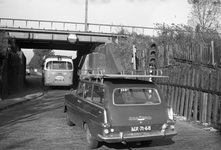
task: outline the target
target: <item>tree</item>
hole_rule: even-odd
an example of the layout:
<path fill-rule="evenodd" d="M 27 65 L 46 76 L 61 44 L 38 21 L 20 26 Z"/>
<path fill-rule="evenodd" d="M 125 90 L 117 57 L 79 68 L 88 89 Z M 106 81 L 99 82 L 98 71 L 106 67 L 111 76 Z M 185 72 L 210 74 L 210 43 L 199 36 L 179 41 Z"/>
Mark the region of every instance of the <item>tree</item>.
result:
<path fill-rule="evenodd" d="M 31 67 L 29 68 L 41 68 L 41 66 L 43 62 L 43 57 L 46 56 L 50 55 L 54 55 L 54 51 L 53 50 L 43 49 L 35 49 L 33 50 L 34 54 L 34 55 L 31 59 L 28 65 Z"/>
<path fill-rule="evenodd" d="M 7 49 L 9 45 L 8 44 L 8 37 L 6 33 L 4 32 L 0 32 L 0 58 L 2 59 L 6 58 Z"/>
<path fill-rule="evenodd" d="M 221 5 L 220 0 L 188 0 L 188 3 L 192 5 L 192 9 L 189 17 L 188 24 L 194 28 L 196 27 L 199 31 L 199 28 L 202 33 L 208 32 L 208 30 L 214 30 L 218 31 L 220 29 L 220 25 L 221 9 Z"/>

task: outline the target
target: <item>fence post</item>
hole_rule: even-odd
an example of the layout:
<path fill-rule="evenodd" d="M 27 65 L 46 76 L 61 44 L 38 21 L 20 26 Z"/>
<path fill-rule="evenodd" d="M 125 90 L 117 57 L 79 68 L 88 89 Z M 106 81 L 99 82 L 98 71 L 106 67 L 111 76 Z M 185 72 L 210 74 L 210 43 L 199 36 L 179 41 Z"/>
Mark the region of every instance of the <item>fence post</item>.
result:
<path fill-rule="evenodd" d="M 174 91 L 175 87 L 173 86 L 171 86 L 172 90 L 171 95 L 171 105 L 169 106 L 173 107 L 174 103 L 174 94 L 175 92 Z"/>
<path fill-rule="evenodd" d="M 187 119 L 190 120 L 192 115 L 193 103 L 194 90 L 191 90 L 190 93 L 190 99 L 189 103 L 188 114 Z M 193 69 L 192 72 L 192 82 L 191 86 L 194 87 L 195 79 L 195 69 Z"/>
<path fill-rule="evenodd" d="M 178 94 L 179 88 L 178 87 L 174 87 L 175 93 L 174 98 L 173 109 L 175 113 L 177 113 L 176 110 L 177 106 Z"/>
<path fill-rule="evenodd" d="M 204 63 L 203 60 L 205 59 L 203 53 L 203 49 L 204 45 L 200 44 L 200 62 L 203 63 Z"/>
<path fill-rule="evenodd" d="M 193 115 L 194 121 L 197 121 L 198 117 L 198 110 L 199 104 L 198 106 L 199 96 L 200 92 L 199 91 L 195 91 L 194 107 L 194 114 Z M 196 86 L 199 87 L 199 72 L 197 69 L 196 74 Z"/>
<path fill-rule="evenodd" d="M 173 95 L 172 94 L 172 90 L 173 86 L 170 86 L 169 89 L 169 93 L 170 93 L 168 97 L 169 99 L 169 103 L 170 101 L 169 105 L 172 106 L 172 102 L 173 104 L 172 99 Z M 170 72 L 170 78 L 169 83 L 172 84 L 173 82 L 173 78 L 174 80 L 173 75 L 173 71 L 171 67 Z"/>
<path fill-rule="evenodd" d="M 170 85 L 166 85 L 164 86 L 165 90 L 164 88 L 165 93 L 164 91 L 164 96 L 166 100 L 166 101 L 168 105 L 168 86 Z"/>
<path fill-rule="evenodd" d="M 173 109 L 176 114 L 177 112 L 176 113 L 177 104 L 178 94 L 178 90 L 179 88 L 178 87 L 174 87 L 175 93 L 174 98 Z M 175 79 L 175 84 L 178 84 L 179 82 L 180 72 L 179 68 L 175 68 L 178 69 L 175 71 L 179 73 L 178 74 L 176 81 Z"/>
<path fill-rule="evenodd" d="M 200 109 L 199 107 L 200 113 L 199 111 L 200 122 L 202 122 L 203 114 L 203 103 L 204 93 L 200 91 L 200 103 L 199 101 L 200 105 Z M 201 69 L 200 72 L 200 77 L 201 83 L 200 88 L 204 89 L 202 88 L 204 88 L 204 83 L 205 79 L 204 81 L 204 75 Z"/>
<path fill-rule="evenodd" d="M 214 105 L 212 106 L 214 106 L 213 109 L 213 121 L 215 124 L 216 125 L 218 121 L 219 117 L 218 119 L 218 115 L 219 101 L 219 96 L 217 95 L 215 95 Z M 217 69 L 216 80 L 216 91 L 221 91 L 219 90 L 220 80 L 220 74 L 219 69 Z M 221 122 L 221 113 L 220 115 L 220 124 Z"/>
<path fill-rule="evenodd" d="M 177 103 L 176 112 L 179 113 L 180 109 L 180 104 L 182 93 L 182 88 L 178 87 L 178 92 Z M 180 71 L 181 72 L 179 78 L 178 84 L 182 84 L 182 78 L 183 80 L 182 76 L 183 72 L 181 68 Z"/>
<path fill-rule="evenodd" d="M 183 112 L 184 108 L 185 98 L 186 93 L 186 89 L 184 88 L 182 88 L 181 91 L 182 91 L 181 96 L 180 109 L 179 114 L 182 115 L 183 115 L 184 111 Z M 184 74 L 184 78 L 183 85 L 186 85 L 187 78 L 186 74 Z M 185 68 L 185 70 L 186 70 L 186 69 Z"/>
<path fill-rule="evenodd" d="M 208 93 L 203 93 L 203 103 L 202 101 L 203 106 L 202 109 L 203 107 L 202 114 L 202 123 L 206 123 L 207 115 L 207 107 L 208 97 Z"/>
<path fill-rule="evenodd" d="M 189 89 L 186 89 L 186 95 L 184 105 L 185 103 L 184 111 L 184 115 L 187 119 L 188 112 L 188 108 L 190 107 L 188 107 L 189 103 L 190 96 L 189 98 L 190 93 L 189 95 L 190 91 Z M 187 74 L 187 85 L 190 86 L 191 76 L 191 70 L 188 69 Z"/>
<path fill-rule="evenodd" d="M 212 107 L 213 99 L 213 95 L 210 93 L 208 93 L 208 100 L 207 115 L 207 121 L 210 125 L 211 123 L 211 119 L 212 113 L 211 115 L 212 111 Z M 209 88 L 207 89 L 212 90 L 213 89 L 212 86 L 213 86 L 213 82 L 212 71 L 209 75 Z"/>
<path fill-rule="evenodd" d="M 168 104 L 167 93 L 167 85 L 164 85 L 163 88 L 163 94 L 166 101 Z M 168 75 L 168 69 L 165 69 L 165 75 Z M 164 83 L 167 82 L 167 81 L 164 77 Z"/>
<path fill-rule="evenodd" d="M 215 64 L 214 59 L 214 41 L 211 41 L 211 46 L 212 58 L 212 65 L 214 65 Z"/>
<path fill-rule="evenodd" d="M 169 78 L 168 82 L 169 84 L 167 88 L 167 97 L 168 103 L 170 106 L 171 102 L 171 84 L 170 86 L 171 82 L 171 78 Z M 171 72 L 171 68 L 168 68 L 168 76 L 170 76 Z"/>

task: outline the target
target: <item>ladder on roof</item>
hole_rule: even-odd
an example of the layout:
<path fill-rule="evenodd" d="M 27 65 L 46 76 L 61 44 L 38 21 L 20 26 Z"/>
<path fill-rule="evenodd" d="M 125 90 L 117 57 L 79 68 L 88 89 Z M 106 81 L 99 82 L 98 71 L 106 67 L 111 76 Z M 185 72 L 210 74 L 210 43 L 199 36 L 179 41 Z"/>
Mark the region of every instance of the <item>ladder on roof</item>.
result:
<path fill-rule="evenodd" d="M 148 78 L 149 81 L 152 81 L 152 78 L 164 78 L 169 76 L 167 76 L 162 75 L 163 73 L 161 69 L 150 69 L 142 71 L 138 71 L 130 70 L 121 72 L 117 74 L 106 74 L 104 69 L 83 69 L 78 71 L 78 74 L 81 80 L 84 79 L 92 79 L 90 78 L 100 79 L 102 80 L 104 78 L 137 78 Z"/>

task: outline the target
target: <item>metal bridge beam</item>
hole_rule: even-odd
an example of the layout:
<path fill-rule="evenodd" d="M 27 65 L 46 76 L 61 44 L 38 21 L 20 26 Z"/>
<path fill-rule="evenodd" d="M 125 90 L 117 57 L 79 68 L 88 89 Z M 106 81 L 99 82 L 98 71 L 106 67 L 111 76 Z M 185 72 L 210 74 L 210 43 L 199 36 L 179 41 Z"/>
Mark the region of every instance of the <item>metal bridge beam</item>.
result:
<path fill-rule="evenodd" d="M 9 32 L 10 37 L 20 40 L 37 40 L 54 41 L 68 41 L 68 36 L 70 33 L 57 33 L 53 32 L 51 33 L 47 33 L 31 32 L 24 32 L 18 31 L 20 32 L 10 31 L 6 31 Z M 72 33 L 76 35 L 78 39 L 77 42 L 99 42 L 108 43 L 112 43 L 112 37 L 108 36 L 100 35 L 94 35 L 78 33 Z"/>
<path fill-rule="evenodd" d="M 107 43 L 112 43 L 112 41 L 113 37 L 109 34 L 101 34 L 81 32 L 73 32 L 53 31 L 42 31 L 18 29 L 9 29 L 4 31 L 8 32 L 10 37 L 16 39 L 16 41 L 19 45 L 20 48 L 27 48 L 48 49 L 54 49 L 73 50 L 84 49 L 88 49 L 93 50 L 91 49 L 99 45 Z M 77 37 L 77 41 L 74 43 L 70 43 L 68 42 L 68 38 L 69 34 L 75 34 Z"/>
<path fill-rule="evenodd" d="M 91 49 L 91 48 L 93 44 L 82 45 L 76 44 L 71 44 L 61 43 L 45 42 L 21 42 L 17 41 L 20 48 L 37 49 L 50 49 L 67 50 L 72 50 L 74 51 L 83 49 L 87 50 L 85 49 Z"/>

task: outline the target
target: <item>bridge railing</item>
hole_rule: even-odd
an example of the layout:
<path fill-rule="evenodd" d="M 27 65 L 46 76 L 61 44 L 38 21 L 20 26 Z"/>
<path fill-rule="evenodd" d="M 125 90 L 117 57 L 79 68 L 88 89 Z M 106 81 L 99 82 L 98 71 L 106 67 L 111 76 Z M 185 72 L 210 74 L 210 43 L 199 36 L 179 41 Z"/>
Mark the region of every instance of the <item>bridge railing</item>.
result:
<path fill-rule="evenodd" d="M 85 32 L 85 23 L 75 22 L 68 22 L 56 21 L 36 20 L 18 19 L 4 18 L 0 18 L 0 27 L 9 28 L 17 28 L 28 29 L 47 30 L 52 30 L 71 31 Z M 147 27 L 131 26 L 118 25 L 108 24 L 104 24 L 88 23 L 87 26 L 88 28 L 86 32 L 109 33 L 107 34 L 111 34 L 110 33 L 114 34 L 118 33 L 122 28 L 131 33 L 134 32 L 138 33 L 139 34 L 155 36 L 157 35 L 157 30 L 159 30 L 159 29 Z"/>

